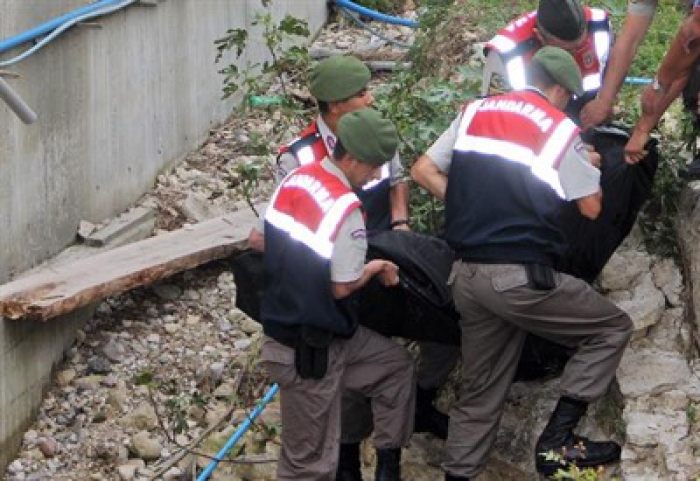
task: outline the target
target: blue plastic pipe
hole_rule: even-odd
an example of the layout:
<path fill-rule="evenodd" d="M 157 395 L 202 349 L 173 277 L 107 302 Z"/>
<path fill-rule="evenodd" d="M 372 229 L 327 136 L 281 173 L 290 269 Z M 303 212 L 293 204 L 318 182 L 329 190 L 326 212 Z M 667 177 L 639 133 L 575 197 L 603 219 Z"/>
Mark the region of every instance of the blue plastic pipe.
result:
<path fill-rule="evenodd" d="M 415 28 L 419 26 L 418 22 L 411 20 L 384 14 L 357 4 L 349 0 L 335 0 L 335 3 L 339 6 L 356 12 L 360 14 L 385 23 L 393 24 Z"/>
<path fill-rule="evenodd" d="M 36 39 L 51 32 L 65 23 L 70 21 L 78 17 L 92 12 L 107 6 L 120 2 L 122 0 L 100 0 L 48 21 L 45 23 L 10 38 L 0 41 L 0 53 L 1 53 Z"/>
<path fill-rule="evenodd" d="M 255 419 L 258 417 L 265 407 L 273 398 L 279 390 L 279 386 L 275 383 L 269 389 L 262 400 L 256 406 L 251 413 L 241 425 L 234 433 L 201 474 L 197 477 L 197 481 L 206 481 L 226 454 L 228 453 L 247 430 Z"/>
<path fill-rule="evenodd" d="M 640 77 L 626 77 L 625 79 L 625 83 L 632 85 L 647 85 L 652 83 L 652 79 Z"/>

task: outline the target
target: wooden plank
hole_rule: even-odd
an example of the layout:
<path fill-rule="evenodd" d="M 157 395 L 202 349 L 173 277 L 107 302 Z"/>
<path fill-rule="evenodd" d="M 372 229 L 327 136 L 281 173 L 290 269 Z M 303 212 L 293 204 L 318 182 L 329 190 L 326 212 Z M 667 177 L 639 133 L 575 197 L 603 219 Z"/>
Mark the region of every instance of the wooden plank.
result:
<path fill-rule="evenodd" d="M 46 321 L 109 296 L 154 282 L 177 273 L 217 259 L 228 257 L 234 252 L 245 248 L 248 232 L 257 220 L 252 211 L 246 209 L 232 214 L 189 226 L 179 230 L 153 237 L 89 257 L 69 264 L 35 272 L 0 287 L 0 315 L 9 320 L 21 319 Z"/>

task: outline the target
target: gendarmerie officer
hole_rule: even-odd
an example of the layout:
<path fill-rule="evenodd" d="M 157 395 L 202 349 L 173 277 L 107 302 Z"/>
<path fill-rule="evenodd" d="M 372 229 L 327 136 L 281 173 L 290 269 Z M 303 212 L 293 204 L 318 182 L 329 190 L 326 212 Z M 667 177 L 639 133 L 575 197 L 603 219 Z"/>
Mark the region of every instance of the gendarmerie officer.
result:
<path fill-rule="evenodd" d="M 565 201 L 575 202 L 583 216 L 595 219 L 601 210 L 600 172 L 593 166 L 575 124 L 561 112 L 572 95 L 582 93 L 581 74 L 570 54 L 556 47 L 544 47 L 533 57 L 531 86 L 525 89 L 468 103 L 452 125 L 412 168 L 413 179 L 446 202 L 446 238 L 461 258 L 453 266 L 451 283 L 462 330 L 462 381 L 460 395 L 451 410 L 444 466 L 447 480 L 474 479 L 483 469 L 495 441 L 504 401 L 517 367 L 523 343 L 528 332 L 572 348 L 574 352 L 561 377 L 561 397 L 535 447 L 536 469 L 550 476 L 562 465 L 545 454 L 551 450 L 581 467 L 600 465 L 618 460 L 622 449 L 613 441 L 594 442 L 573 433 L 588 404 L 607 392 L 633 328 L 628 315 L 591 288 L 585 281 L 553 270 L 567 243 L 557 224 L 557 212 Z"/>
<path fill-rule="evenodd" d="M 353 294 L 375 275 L 386 285 L 398 284 L 398 268 L 387 260 L 374 260 L 365 264 L 366 232 L 359 199 L 351 189 L 378 177 L 381 167 L 394 156 L 398 144 L 395 127 L 372 109 L 365 108 L 344 115 L 338 123 L 338 138 L 332 157 L 296 169 L 283 180 L 273 196 L 265 216 L 265 286 L 261 314 L 265 335 L 261 358 L 272 379 L 279 384 L 281 393 L 282 445 L 278 467 L 278 480 L 333 480 L 336 474 L 340 436 L 341 395 L 344 389 L 350 389 L 371 398 L 374 421 L 374 444 L 377 450 L 376 480 L 400 481 L 400 456 L 412 433 L 415 387 L 413 360 L 406 350 L 389 339 L 358 325 Z"/>

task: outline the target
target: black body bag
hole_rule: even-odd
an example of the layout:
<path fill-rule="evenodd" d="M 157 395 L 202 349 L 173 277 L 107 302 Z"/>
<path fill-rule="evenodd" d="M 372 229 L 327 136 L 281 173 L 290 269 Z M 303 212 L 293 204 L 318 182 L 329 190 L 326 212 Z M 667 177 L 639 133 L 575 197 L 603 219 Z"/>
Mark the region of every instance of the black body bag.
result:
<path fill-rule="evenodd" d="M 659 159 L 655 141 L 648 143 L 646 147 L 649 153 L 641 162 L 635 165 L 627 164 L 624 159 L 624 147 L 630 135 L 622 129 L 612 126 L 593 128 L 584 135 L 584 141 L 593 145 L 602 158 L 601 165 L 601 186 L 603 193 L 602 211 L 596 220 L 587 219 L 581 215 L 575 202 L 567 203 L 561 213 L 561 227 L 567 237 L 569 247 L 556 269 L 582 279 L 590 283 L 598 276 L 607 262 L 631 230 L 644 203 L 649 199 Z"/>
<path fill-rule="evenodd" d="M 375 233 L 368 238 L 368 259 L 387 259 L 398 265 L 400 284 L 395 287 L 385 287 L 374 277 L 360 292 L 359 319 L 362 324 L 386 336 L 397 336 L 419 341 L 430 341 L 451 344 L 460 344 L 459 316 L 455 310 L 450 289 L 447 284 L 455 254 L 444 241 L 435 237 L 407 231 L 394 230 Z"/>
<path fill-rule="evenodd" d="M 368 259 L 387 259 L 398 264 L 400 273 L 400 286 L 387 288 L 373 278 L 357 294 L 358 314 L 360 323 L 386 336 L 399 336 L 414 340 L 425 340 L 459 345 L 460 330 L 457 323 L 458 315 L 454 309 L 450 290 L 447 285 L 454 254 L 444 241 L 430 236 L 404 231 L 387 231 L 375 234 L 368 239 Z M 264 262 L 262 253 L 250 250 L 236 255 L 230 261 L 237 289 L 235 306 L 260 323 L 260 302 L 264 285 Z"/>

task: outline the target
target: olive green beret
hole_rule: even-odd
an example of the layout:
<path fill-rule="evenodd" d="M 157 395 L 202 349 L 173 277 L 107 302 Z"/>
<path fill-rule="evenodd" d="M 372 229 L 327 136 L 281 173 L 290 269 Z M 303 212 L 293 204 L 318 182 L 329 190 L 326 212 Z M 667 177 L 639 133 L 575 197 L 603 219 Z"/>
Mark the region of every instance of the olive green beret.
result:
<path fill-rule="evenodd" d="M 537 64 L 546 71 L 557 84 L 565 88 L 570 92 L 578 96 L 583 95 L 582 78 L 581 73 L 579 68 L 572 56 L 566 51 L 560 48 L 551 46 L 545 46 L 538 51 L 534 56 L 532 60 L 533 64 Z"/>
<path fill-rule="evenodd" d="M 357 160 L 378 167 L 392 159 L 396 153 L 398 142 L 398 135 L 392 122 L 382 117 L 376 110 L 369 108 L 365 108 L 342 115 L 338 123 L 338 137 L 347 152 Z"/>
<path fill-rule="evenodd" d="M 320 62 L 311 70 L 309 78 L 309 86 L 312 96 L 321 101 L 328 102 L 335 102 L 347 99 L 364 89 L 369 81 L 371 76 L 370 70 L 361 60 L 351 56 L 332 56 Z"/>

